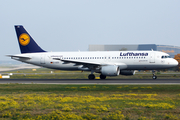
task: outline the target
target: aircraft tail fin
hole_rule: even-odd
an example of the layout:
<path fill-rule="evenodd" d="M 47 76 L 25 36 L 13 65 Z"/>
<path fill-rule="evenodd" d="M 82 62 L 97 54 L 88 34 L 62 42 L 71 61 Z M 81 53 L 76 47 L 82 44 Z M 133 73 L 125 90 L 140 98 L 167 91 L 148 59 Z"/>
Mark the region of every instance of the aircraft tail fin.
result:
<path fill-rule="evenodd" d="M 40 47 L 38 45 L 29 34 L 24 28 L 22 25 L 15 25 L 15 28 L 16 32 L 19 45 L 21 52 L 22 53 L 30 53 L 43 52 L 47 52 L 45 51 Z"/>

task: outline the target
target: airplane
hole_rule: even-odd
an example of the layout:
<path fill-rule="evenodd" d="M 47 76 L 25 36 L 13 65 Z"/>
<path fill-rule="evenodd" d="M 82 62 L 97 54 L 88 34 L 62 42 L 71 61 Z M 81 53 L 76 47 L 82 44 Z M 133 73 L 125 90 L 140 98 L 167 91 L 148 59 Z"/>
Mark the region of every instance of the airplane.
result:
<path fill-rule="evenodd" d="M 91 80 L 95 79 L 95 75 L 93 73 L 100 73 L 100 79 L 106 79 L 106 76 L 117 76 L 121 74 L 122 75 L 133 75 L 135 74 L 135 70 L 152 70 L 152 74 L 153 74 L 152 78 L 157 80 L 157 76 L 155 74 L 155 70 L 171 68 L 177 66 L 178 62 L 174 59 L 170 58 L 169 54 L 163 52 L 150 50 L 148 51 L 95 51 L 73 52 L 48 52 L 44 50 L 39 46 L 25 29 L 22 25 L 15 25 L 15 29 L 21 53 L 22 54 L 10 55 L 6 55 L 8 56 L 15 60 L 35 65 L 53 69 L 62 70 L 67 70 L 72 71 L 76 70 L 81 71 L 90 71 L 91 73 L 87 78 Z"/>

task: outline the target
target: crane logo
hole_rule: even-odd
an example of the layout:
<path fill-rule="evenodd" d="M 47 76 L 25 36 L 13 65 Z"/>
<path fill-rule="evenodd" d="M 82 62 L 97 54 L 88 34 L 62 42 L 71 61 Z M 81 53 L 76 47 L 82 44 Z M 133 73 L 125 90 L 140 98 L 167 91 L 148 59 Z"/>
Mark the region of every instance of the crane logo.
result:
<path fill-rule="evenodd" d="M 28 45 L 30 41 L 30 38 L 28 34 L 24 33 L 20 35 L 19 40 L 20 44 L 24 46 Z"/>

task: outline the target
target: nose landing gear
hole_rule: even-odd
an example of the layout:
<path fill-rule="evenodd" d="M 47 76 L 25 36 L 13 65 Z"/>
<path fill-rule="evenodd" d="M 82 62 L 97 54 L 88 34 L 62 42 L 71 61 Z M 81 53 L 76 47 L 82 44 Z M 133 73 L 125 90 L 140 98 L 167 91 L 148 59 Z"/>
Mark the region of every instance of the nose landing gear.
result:
<path fill-rule="evenodd" d="M 153 80 L 157 79 L 157 76 L 155 74 L 155 70 L 153 70 L 152 73 L 153 74 L 152 79 L 155 79 Z"/>
<path fill-rule="evenodd" d="M 157 79 L 157 77 L 158 76 L 154 75 L 153 74 L 152 79 L 156 80 L 154 79 Z"/>

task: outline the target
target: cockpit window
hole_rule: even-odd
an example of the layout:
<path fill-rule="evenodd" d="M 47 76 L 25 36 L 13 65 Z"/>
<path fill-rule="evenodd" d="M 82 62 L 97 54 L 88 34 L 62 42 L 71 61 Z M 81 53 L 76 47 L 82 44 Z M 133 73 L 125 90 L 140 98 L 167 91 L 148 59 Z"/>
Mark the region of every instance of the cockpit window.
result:
<path fill-rule="evenodd" d="M 162 56 L 161 58 L 163 59 L 168 58 L 170 58 L 170 56 Z"/>

